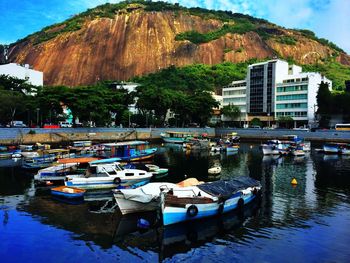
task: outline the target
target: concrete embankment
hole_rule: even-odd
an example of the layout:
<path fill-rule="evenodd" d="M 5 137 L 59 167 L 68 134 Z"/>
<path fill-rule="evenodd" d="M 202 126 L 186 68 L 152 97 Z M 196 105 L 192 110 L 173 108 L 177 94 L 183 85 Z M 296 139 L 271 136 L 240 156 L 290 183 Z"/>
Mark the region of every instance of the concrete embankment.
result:
<path fill-rule="evenodd" d="M 159 140 L 161 133 L 169 130 L 173 131 L 192 132 L 199 134 L 207 133 L 209 137 L 220 137 L 234 132 L 238 133 L 242 141 L 263 142 L 270 139 L 285 139 L 285 135 L 297 135 L 309 141 L 322 143 L 325 142 L 346 142 L 350 143 L 350 132 L 343 132 L 331 130 L 312 132 L 296 130 L 276 130 L 250 129 L 196 128 L 139 128 L 135 129 L 121 128 L 70 128 L 56 129 L 2 128 L 0 131 L 0 145 L 6 145 L 19 144 L 50 143 L 55 144 L 68 143 L 81 140 L 90 140 L 96 142 L 123 141 L 124 140 Z"/>
<path fill-rule="evenodd" d="M 140 128 L 136 129 L 122 128 L 74 128 L 50 129 L 8 128 L 2 128 L 0 131 L 0 145 L 24 144 L 45 143 L 53 144 L 68 143 L 73 141 L 86 140 L 90 140 L 96 142 L 108 142 L 113 141 L 136 140 L 158 140 L 161 138 L 160 133 L 170 130 L 175 131 L 181 131 L 197 133 L 199 134 L 206 133 L 211 137 L 215 137 L 215 129 L 211 128 L 206 129 L 202 128 Z"/>
<path fill-rule="evenodd" d="M 322 130 L 314 132 L 299 130 L 293 130 L 283 129 L 279 130 L 259 129 L 225 129 L 221 128 L 216 130 L 216 136 L 221 137 L 225 135 L 233 132 L 237 132 L 240 137 L 242 141 L 263 142 L 270 139 L 279 139 L 281 140 L 286 139 L 286 135 L 297 135 L 303 138 L 308 141 L 311 141 L 316 143 L 331 142 L 341 142 L 350 143 L 350 132 L 348 131 Z"/>

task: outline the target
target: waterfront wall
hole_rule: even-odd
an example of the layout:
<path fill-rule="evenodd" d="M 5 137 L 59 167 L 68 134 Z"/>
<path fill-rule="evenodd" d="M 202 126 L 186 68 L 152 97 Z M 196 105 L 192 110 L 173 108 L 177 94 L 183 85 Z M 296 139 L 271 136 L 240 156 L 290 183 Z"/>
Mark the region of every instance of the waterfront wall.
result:
<path fill-rule="evenodd" d="M 350 132 L 343 132 L 331 130 L 311 132 L 298 130 L 275 130 L 253 129 L 201 128 L 139 128 L 135 129 L 123 128 L 73 128 L 51 129 L 43 129 L 39 128 L 35 129 L 23 128 L 0 128 L 0 144 L 5 145 L 18 144 L 49 143 L 59 144 L 62 143 L 69 143 L 73 141 L 84 140 L 89 140 L 97 142 L 119 141 L 126 140 L 159 140 L 161 133 L 169 130 L 176 131 L 194 132 L 199 134 L 206 133 L 211 137 L 220 137 L 233 132 L 237 132 L 243 141 L 251 141 L 262 142 L 271 139 L 283 139 L 285 135 L 297 135 L 307 140 L 315 142 L 346 142 L 350 143 Z M 31 130 L 36 132 L 30 135 Z"/>
<path fill-rule="evenodd" d="M 0 128 L 0 144 L 4 145 L 19 144 L 49 143 L 59 144 L 60 143 L 68 143 L 74 141 L 85 140 L 89 140 L 97 142 L 119 141 L 128 140 L 156 140 L 161 138 L 160 133 L 171 130 L 173 131 L 192 132 L 200 134 L 206 133 L 211 137 L 215 136 L 215 128 L 139 128 L 135 129 L 125 128 L 72 128 L 50 129 L 34 128 L 36 129 L 22 128 Z"/>
<path fill-rule="evenodd" d="M 309 141 L 316 142 L 345 142 L 350 143 L 350 131 L 321 130 L 313 132 L 300 130 L 278 129 L 246 129 L 220 128 L 216 130 L 216 136 L 221 137 L 225 135 L 236 131 L 243 141 L 250 141 L 263 142 L 270 139 L 285 139 L 285 135 L 297 135 Z"/>

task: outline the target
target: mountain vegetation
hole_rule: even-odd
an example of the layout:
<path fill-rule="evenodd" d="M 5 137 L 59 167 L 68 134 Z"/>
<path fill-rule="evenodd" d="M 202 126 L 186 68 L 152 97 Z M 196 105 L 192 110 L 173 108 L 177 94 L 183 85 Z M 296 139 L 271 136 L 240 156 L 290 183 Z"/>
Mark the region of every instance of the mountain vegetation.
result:
<path fill-rule="evenodd" d="M 312 31 L 300 29 L 287 29 L 264 20 L 241 14 L 224 11 L 207 10 L 202 8 L 188 8 L 164 2 L 138 1 L 121 2 L 116 4 L 104 4 L 75 15 L 63 22 L 49 26 L 10 45 L 8 49 L 9 58 L 8 62 L 13 62 L 32 65 L 36 69 L 44 72 L 45 85 L 54 86 L 89 86 L 105 80 L 127 80 L 153 73 L 171 66 L 180 67 L 197 64 L 218 65 L 225 62 L 242 63 L 251 59 L 265 60 L 278 57 L 302 65 L 307 70 L 318 70 L 332 80 L 337 90 L 344 90 L 344 80 L 349 79 L 350 57 L 340 48 L 330 41 L 317 37 Z"/>

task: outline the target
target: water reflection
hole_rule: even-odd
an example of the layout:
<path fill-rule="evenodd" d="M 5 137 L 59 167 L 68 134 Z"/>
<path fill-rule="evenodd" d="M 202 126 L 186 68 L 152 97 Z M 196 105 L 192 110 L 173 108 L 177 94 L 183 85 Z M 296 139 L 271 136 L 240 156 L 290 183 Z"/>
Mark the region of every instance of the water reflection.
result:
<path fill-rule="evenodd" d="M 188 153 L 178 146 L 168 146 L 160 147 L 160 152 L 155 158 L 156 165 L 170 168 L 169 176 L 160 180 L 178 182 L 187 177 L 194 177 L 206 181 L 231 178 L 242 175 L 248 175 L 261 181 L 263 188 L 262 198 L 259 204 L 255 203 L 241 215 L 231 213 L 221 217 L 167 227 L 160 227 L 156 212 L 126 217 L 122 217 L 118 210 L 113 210 L 113 198 L 110 192 L 101 192 L 89 193 L 84 204 L 66 204 L 52 199 L 49 194 L 49 189 L 34 189 L 31 176 L 23 174 L 19 167 L 0 168 L 0 232 L 5 233 L 0 236 L 1 247 L 13 242 L 14 235 L 8 229 L 25 229 L 34 222 L 38 223 L 36 230 L 44 237 L 50 233 L 58 234 L 61 229 L 72 234 L 62 237 L 61 245 L 67 249 L 80 250 L 84 248 L 73 245 L 77 240 L 95 246 L 91 253 L 110 251 L 128 258 L 136 259 L 181 260 L 185 259 L 190 261 L 210 259 L 215 251 L 223 246 L 232 249 L 218 256 L 218 260 L 237 261 L 251 259 L 254 253 L 261 255 L 261 261 L 282 261 L 285 256 L 281 246 L 299 250 L 303 247 L 312 247 L 316 239 L 318 255 L 304 250 L 306 260 L 314 261 L 323 255 L 340 260 L 348 253 L 344 246 L 350 239 L 350 232 L 342 226 L 350 223 L 350 159 L 346 157 L 327 156 L 313 152 L 309 156 L 299 157 L 291 157 L 263 156 L 256 145 L 242 144 L 239 153 L 234 155 L 201 153 Z M 220 162 L 222 169 L 221 176 L 212 178 L 208 175 L 207 170 L 215 162 Z M 149 221 L 152 228 L 144 230 L 137 228 L 137 221 L 140 217 Z M 298 185 L 294 188 L 290 183 L 293 178 L 297 179 Z M 200 257 L 191 258 L 193 251 L 199 251 Z M 30 234 L 22 237 L 24 243 L 30 239 Z M 332 234 L 320 236 L 320 232 Z M 266 247 L 267 242 L 275 245 Z M 46 244 L 40 244 L 44 249 Z M 47 246 L 53 245 L 49 241 Z M 35 243 L 31 249 L 35 250 Z M 110 257 L 106 254 L 105 259 Z M 288 241 L 294 239 L 293 243 Z"/>

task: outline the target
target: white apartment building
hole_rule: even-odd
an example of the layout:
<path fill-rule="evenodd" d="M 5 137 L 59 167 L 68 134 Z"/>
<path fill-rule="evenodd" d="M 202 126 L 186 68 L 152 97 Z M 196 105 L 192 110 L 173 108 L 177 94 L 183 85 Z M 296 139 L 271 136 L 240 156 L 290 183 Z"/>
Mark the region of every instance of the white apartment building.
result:
<path fill-rule="evenodd" d="M 10 63 L 8 64 L 0 65 L 0 75 L 8 75 L 15 78 L 27 80 L 28 82 L 29 83 L 35 86 L 43 86 L 43 72 L 31 69 L 27 63 L 23 66 L 15 63 Z"/>
<path fill-rule="evenodd" d="M 279 118 L 288 116 L 293 118 L 295 126 L 306 125 L 313 125 L 315 122 L 315 113 L 317 109 L 316 100 L 319 85 L 322 81 L 328 83 L 331 90 L 332 82 L 319 73 L 303 72 L 301 67 L 296 65 L 289 65 L 286 61 L 275 59 L 267 61 L 253 64 L 248 66 L 246 80 L 232 82 L 229 86 L 223 88 L 223 105 L 233 104 L 240 107 L 242 114 L 241 118 L 249 122 L 254 118 L 259 118 L 261 121 L 270 123 L 275 121 Z"/>
<path fill-rule="evenodd" d="M 229 104 L 239 107 L 239 108 L 241 112 L 241 117 L 237 120 L 241 120 L 243 121 L 247 120 L 246 98 L 247 84 L 246 80 L 241 80 L 239 81 L 234 81 L 230 84 L 222 89 L 222 105 L 224 106 L 231 105 Z M 223 121 L 229 121 L 228 117 L 223 116 Z"/>
<path fill-rule="evenodd" d="M 319 85 L 322 82 L 328 83 L 330 90 L 332 87 L 332 81 L 323 76 L 319 73 L 300 73 L 296 75 L 290 75 L 283 80 L 282 83 L 277 83 L 276 94 L 276 100 L 274 112 L 275 112 L 275 119 L 282 117 L 291 117 L 300 124 L 307 125 L 313 125 L 316 123 L 315 114 L 317 110 L 317 102 L 316 98 Z"/>

